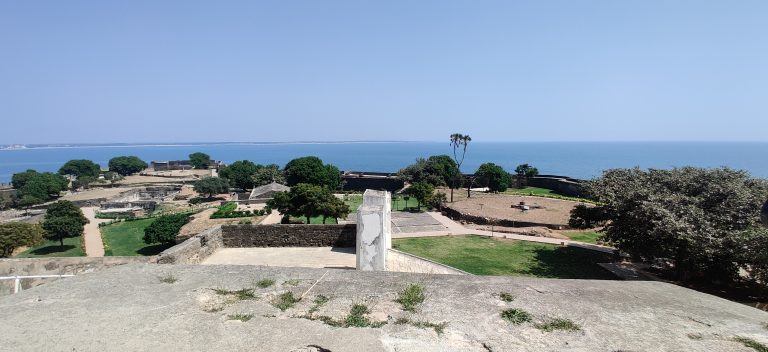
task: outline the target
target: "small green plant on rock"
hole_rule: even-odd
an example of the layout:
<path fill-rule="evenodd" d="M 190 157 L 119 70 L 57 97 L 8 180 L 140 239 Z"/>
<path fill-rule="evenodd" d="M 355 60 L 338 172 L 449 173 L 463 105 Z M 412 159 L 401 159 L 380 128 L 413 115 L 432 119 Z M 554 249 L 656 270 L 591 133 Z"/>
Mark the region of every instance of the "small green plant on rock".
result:
<path fill-rule="evenodd" d="M 254 289 L 250 289 L 230 290 L 219 288 L 215 288 L 214 291 L 216 294 L 221 295 L 233 296 L 240 300 L 246 300 L 255 299 L 259 298 L 255 295 Z"/>
<path fill-rule="evenodd" d="M 447 322 L 437 323 L 428 322 L 422 321 L 413 321 L 407 318 L 399 318 L 394 322 L 398 325 L 402 325 L 407 324 L 421 329 L 432 328 L 439 335 L 443 334 L 444 330 L 448 323 Z"/>
<path fill-rule="evenodd" d="M 256 285 L 260 288 L 266 288 L 271 286 L 274 285 L 275 281 L 272 279 L 262 279 L 258 281 L 257 280 Z"/>
<path fill-rule="evenodd" d="M 527 312 L 523 310 L 513 308 L 502 311 L 501 316 L 504 319 L 515 325 L 521 324 L 526 322 L 530 322 L 532 319 L 531 315 Z"/>
<path fill-rule="evenodd" d="M 499 295 L 499 297 L 502 301 L 507 302 L 511 302 L 516 298 L 511 293 L 505 292 L 500 292 Z"/>
<path fill-rule="evenodd" d="M 535 323 L 535 327 L 543 331 L 549 332 L 557 330 L 570 331 L 577 331 L 581 329 L 579 325 L 568 319 L 557 318 L 550 321 L 544 323 L 536 324 Z"/>
<path fill-rule="evenodd" d="M 250 320 L 253 316 L 253 314 L 247 314 L 239 313 L 237 314 L 229 315 L 227 316 L 228 320 L 238 320 L 242 322 L 245 322 Z"/>
<path fill-rule="evenodd" d="M 282 284 L 287 285 L 294 286 L 298 286 L 301 281 L 300 279 L 290 279 L 286 281 Z"/>
<path fill-rule="evenodd" d="M 178 279 L 172 275 L 167 275 L 158 278 L 160 282 L 170 284 L 172 284 L 178 281 Z"/>
<path fill-rule="evenodd" d="M 752 348 L 756 351 L 761 352 L 768 352 L 768 346 L 750 338 L 739 336 L 735 336 L 733 340 L 740 343 L 746 347 Z"/>
<path fill-rule="evenodd" d="M 313 306 L 309 309 L 308 313 L 311 314 L 316 312 L 331 299 L 326 296 L 322 295 L 318 295 L 313 302 Z"/>
<path fill-rule="evenodd" d="M 416 308 L 419 304 L 423 303 L 425 299 L 424 291 L 424 287 L 419 284 L 411 284 L 398 293 L 398 298 L 394 301 L 401 304 L 403 310 L 407 311 L 414 312 Z"/>
<path fill-rule="evenodd" d="M 299 300 L 294 296 L 293 292 L 288 291 L 278 296 L 276 300 L 273 302 L 273 306 L 283 311 L 284 311 L 294 306 Z"/>

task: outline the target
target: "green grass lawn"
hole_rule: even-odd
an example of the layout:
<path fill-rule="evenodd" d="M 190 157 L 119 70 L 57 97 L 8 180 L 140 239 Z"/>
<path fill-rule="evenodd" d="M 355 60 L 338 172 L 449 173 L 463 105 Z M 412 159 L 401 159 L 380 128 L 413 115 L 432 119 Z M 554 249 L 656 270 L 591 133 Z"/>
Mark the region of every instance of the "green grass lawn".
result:
<path fill-rule="evenodd" d="M 532 187 L 516 188 L 512 187 L 503 192 L 504 194 L 527 195 L 543 196 L 552 195 L 561 195 L 553 190 L 549 189 L 536 187 Z"/>
<path fill-rule="evenodd" d="M 595 263 L 613 262 L 612 255 L 583 249 L 522 241 L 502 240 L 473 235 L 462 236 L 409 238 L 393 239 L 393 248 L 436 261 L 478 275 L 500 275 L 571 279 L 618 279 Z"/>
<path fill-rule="evenodd" d="M 148 245 L 143 242 L 144 229 L 152 223 L 155 219 L 144 219 L 140 220 L 117 223 L 101 227 L 102 237 L 104 241 L 107 256 L 146 256 L 155 255 L 172 246 L 165 244 L 156 244 Z"/>
<path fill-rule="evenodd" d="M 587 243 L 596 244 L 597 240 L 600 236 L 600 234 L 594 231 L 574 231 L 570 232 L 564 232 L 563 235 L 567 236 L 570 240 L 577 241 Z"/>
<path fill-rule="evenodd" d="M 81 236 L 68 238 L 64 238 L 64 246 L 60 248 L 60 244 L 58 240 L 53 241 L 49 240 L 45 240 L 42 244 L 32 247 L 16 256 L 21 258 L 42 257 L 68 257 L 85 256 L 85 252 L 81 242 Z"/>

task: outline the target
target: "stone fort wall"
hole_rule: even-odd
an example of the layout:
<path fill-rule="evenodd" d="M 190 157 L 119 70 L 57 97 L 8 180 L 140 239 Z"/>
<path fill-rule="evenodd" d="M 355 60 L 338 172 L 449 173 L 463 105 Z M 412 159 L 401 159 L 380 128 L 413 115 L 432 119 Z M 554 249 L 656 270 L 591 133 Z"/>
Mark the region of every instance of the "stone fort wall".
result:
<path fill-rule="evenodd" d="M 355 247 L 356 229 L 356 224 L 336 225 L 274 224 L 276 225 L 222 225 L 222 239 L 224 247 L 235 247 L 239 248 L 256 247 L 321 247 L 325 246 L 346 247 Z"/>

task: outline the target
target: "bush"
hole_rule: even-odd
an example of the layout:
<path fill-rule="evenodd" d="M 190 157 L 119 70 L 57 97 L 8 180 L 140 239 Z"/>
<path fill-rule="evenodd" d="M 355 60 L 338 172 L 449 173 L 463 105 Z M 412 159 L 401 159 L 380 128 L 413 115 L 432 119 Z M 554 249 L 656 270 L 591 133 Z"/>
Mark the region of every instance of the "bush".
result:
<path fill-rule="evenodd" d="M 175 242 L 177 234 L 183 226 L 190 221 L 189 214 L 185 213 L 179 214 L 164 215 L 159 217 L 154 221 L 145 229 L 143 239 L 146 244 L 158 243 L 170 243 Z"/>
<path fill-rule="evenodd" d="M 589 207 L 584 204 L 579 204 L 572 209 L 569 221 L 569 226 L 573 228 L 584 229 L 593 228 L 605 224 L 609 218 L 609 215 L 604 207 L 598 206 Z"/>
<path fill-rule="evenodd" d="M 211 219 L 228 218 L 233 218 L 248 217 L 260 215 L 264 214 L 259 210 L 250 211 L 246 210 L 244 211 L 240 211 L 234 210 L 237 208 L 237 204 L 233 202 L 229 202 L 219 207 L 219 209 L 210 216 Z"/>

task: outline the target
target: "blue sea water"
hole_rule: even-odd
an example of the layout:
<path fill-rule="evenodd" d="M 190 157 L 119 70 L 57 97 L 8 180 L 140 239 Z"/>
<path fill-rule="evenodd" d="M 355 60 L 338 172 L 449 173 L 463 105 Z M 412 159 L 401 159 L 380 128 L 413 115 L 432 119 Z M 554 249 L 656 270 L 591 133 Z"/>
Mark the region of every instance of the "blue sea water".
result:
<path fill-rule="evenodd" d="M 511 171 L 519 164 L 528 163 L 538 168 L 542 174 L 556 174 L 586 179 L 601 175 L 602 170 L 621 167 L 668 168 L 679 166 L 717 167 L 722 166 L 746 170 L 755 176 L 768 179 L 768 143 L 758 142 L 741 143 L 711 142 L 581 142 L 493 143 L 471 142 L 467 150 L 466 160 L 462 168 L 463 172 L 472 172 L 483 162 L 494 162 Z M 447 142 L 337 143 L 241 144 L 208 144 L 161 146 L 82 146 L 59 148 L 34 148 L 14 150 L 0 150 L 0 182 L 9 182 L 13 173 L 31 169 L 42 171 L 57 171 L 62 164 L 71 159 L 90 159 L 105 167 L 111 157 L 123 155 L 136 155 L 146 161 L 186 159 L 190 153 L 198 151 L 207 153 L 214 159 L 229 162 L 246 159 L 259 163 L 275 163 L 281 165 L 296 157 L 315 155 L 343 170 L 394 172 L 422 157 L 440 154 L 452 154 L 452 149 Z"/>

